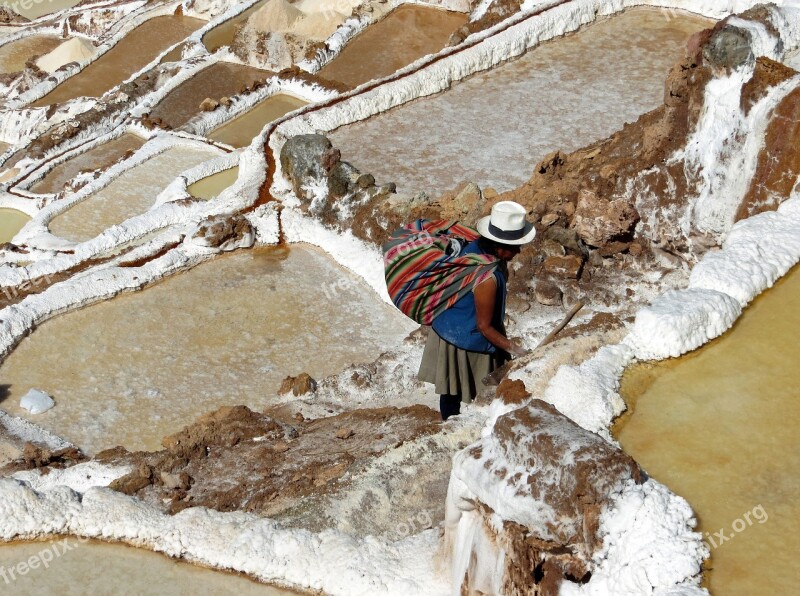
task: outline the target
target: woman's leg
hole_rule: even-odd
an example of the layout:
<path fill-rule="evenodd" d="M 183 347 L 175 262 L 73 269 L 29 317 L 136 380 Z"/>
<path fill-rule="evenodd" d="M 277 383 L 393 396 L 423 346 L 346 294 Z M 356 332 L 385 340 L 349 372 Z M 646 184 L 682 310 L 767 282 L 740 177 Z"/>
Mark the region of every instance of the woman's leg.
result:
<path fill-rule="evenodd" d="M 461 398 L 457 395 L 448 394 L 440 395 L 440 410 L 443 422 L 445 421 L 451 416 L 459 415 L 460 413 Z"/>

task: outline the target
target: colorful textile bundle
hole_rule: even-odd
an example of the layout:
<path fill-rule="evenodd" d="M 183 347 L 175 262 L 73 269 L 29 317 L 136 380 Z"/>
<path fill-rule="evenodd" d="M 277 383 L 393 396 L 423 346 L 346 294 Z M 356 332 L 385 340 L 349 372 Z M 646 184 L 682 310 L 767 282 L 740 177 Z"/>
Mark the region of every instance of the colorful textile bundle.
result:
<path fill-rule="evenodd" d="M 454 304 L 479 283 L 492 275 L 499 262 L 492 256 L 475 254 L 459 255 L 466 244 L 479 237 L 478 232 L 457 222 L 444 220 L 432 221 L 420 219 L 395 231 L 383 248 L 386 281 L 388 292 L 393 302 L 406 316 L 423 325 L 430 325 L 436 316 Z"/>

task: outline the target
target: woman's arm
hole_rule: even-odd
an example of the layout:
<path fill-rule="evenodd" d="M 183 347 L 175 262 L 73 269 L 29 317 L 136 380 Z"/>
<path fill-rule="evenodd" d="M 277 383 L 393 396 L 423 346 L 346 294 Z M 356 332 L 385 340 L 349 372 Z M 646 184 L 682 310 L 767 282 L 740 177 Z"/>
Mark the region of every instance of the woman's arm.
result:
<path fill-rule="evenodd" d="M 528 351 L 513 343 L 503 334 L 492 326 L 492 321 L 494 312 L 497 289 L 497 283 L 493 275 L 492 277 L 476 286 L 473 291 L 475 300 L 476 312 L 476 320 L 478 329 L 485 338 L 496 347 L 516 356 L 522 356 Z"/>

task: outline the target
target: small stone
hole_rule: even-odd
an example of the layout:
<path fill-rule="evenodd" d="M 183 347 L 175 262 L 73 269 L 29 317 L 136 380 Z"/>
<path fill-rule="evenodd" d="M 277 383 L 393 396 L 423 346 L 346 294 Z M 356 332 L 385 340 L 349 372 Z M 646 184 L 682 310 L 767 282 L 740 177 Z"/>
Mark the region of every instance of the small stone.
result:
<path fill-rule="evenodd" d="M 545 260 L 543 266 L 546 272 L 552 275 L 564 278 L 575 279 L 579 279 L 583 264 L 583 259 L 575 255 L 568 255 L 561 257 L 557 256 L 549 257 Z"/>
<path fill-rule="evenodd" d="M 565 248 L 559 243 L 554 240 L 550 239 L 546 239 L 542 241 L 541 252 L 545 257 L 556 256 L 564 256 L 566 252 Z"/>
<path fill-rule="evenodd" d="M 230 97 L 225 96 L 219 99 L 220 106 L 221 105 L 227 107 L 231 105 L 233 103 Z"/>
<path fill-rule="evenodd" d="M 601 257 L 607 258 L 627 251 L 630 247 L 630 243 L 624 242 L 615 241 L 609 243 L 602 247 L 597 251 Z"/>
<path fill-rule="evenodd" d="M 537 302 L 546 306 L 559 306 L 562 304 L 563 294 L 562 290 L 553 283 L 545 281 L 539 281 L 535 287 L 534 292 Z"/>
<path fill-rule="evenodd" d="M 311 376 L 306 373 L 302 373 L 296 377 L 288 376 L 282 382 L 278 392 L 280 394 L 286 394 L 291 391 L 295 397 L 301 395 L 311 392 L 315 392 L 317 388 L 317 383 Z"/>
<path fill-rule="evenodd" d="M 548 227 L 552 225 L 558 221 L 559 217 L 556 213 L 548 213 L 542 217 L 541 221 L 542 225 Z"/>
<path fill-rule="evenodd" d="M 595 250 L 590 252 L 589 261 L 592 266 L 597 267 L 601 267 L 603 264 L 603 258 L 599 251 Z"/>
<path fill-rule="evenodd" d="M 346 440 L 353 436 L 354 436 L 355 432 L 351 429 L 340 429 L 336 434 L 337 438 L 341 439 L 342 440 Z"/>
<path fill-rule="evenodd" d="M 640 257 L 643 252 L 643 248 L 641 244 L 635 242 L 631 243 L 628 249 L 629 253 L 630 254 L 635 257 Z"/>
<path fill-rule="evenodd" d="M 289 450 L 289 445 L 284 441 L 278 441 L 272 445 L 272 450 L 276 453 L 283 453 Z"/>
<path fill-rule="evenodd" d="M 357 178 L 356 183 L 359 188 L 365 189 L 371 187 L 375 185 L 375 179 L 373 175 L 369 174 L 362 174 Z"/>
<path fill-rule="evenodd" d="M 200 103 L 199 107 L 202 111 L 207 112 L 213 111 L 219 106 L 219 102 L 215 100 L 210 98 L 206 98 Z"/>
<path fill-rule="evenodd" d="M 193 480 L 186 472 L 182 472 L 179 474 L 174 474 L 164 471 L 160 471 L 160 477 L 163 485 L 168 489 L 188 490 L 191 486 Z"/>

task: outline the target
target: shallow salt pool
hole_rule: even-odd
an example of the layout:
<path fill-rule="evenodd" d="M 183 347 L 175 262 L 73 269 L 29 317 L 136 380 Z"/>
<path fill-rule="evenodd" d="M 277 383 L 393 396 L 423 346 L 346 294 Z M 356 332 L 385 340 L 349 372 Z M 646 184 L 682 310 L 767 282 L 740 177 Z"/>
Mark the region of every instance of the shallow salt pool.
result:
<path fill-rule="evenodd" d="M 14 237 L 30 219 L 27 215 L 17 210 L 11 209 L 0 208 L 0 244 L 10 242 Z"/>
<path fill-rule="evenodd" d="M 340 54 L 318 72 L 324 78 L 341 82 L 354 87 L 371 80 L 387 76 L 426 55 L 440 51 L 454 32 L 467 22 L 467 16 L 461 13 L 451 12 L 425 6 L 403 5 L 394 10 L 382 20 L 368 28 L 347 44 Z"/>
<path fill-rule="evenodd" d="M 207 595 L 275 596 L 293 594 L 288 591 L 257 583 L 241 575 L 203 568 L 148 551 L 123 545 L 81 540 L 74 537 L 64 537 L 55 540 L 6 544 L 0 544 L 0 592 L 22 596 L 38 596 L 49 593 L 70 596 L 113 594 L 117 596 Z"/>
<path fill-rule="evenodd" d="M 537 162 L 553 149 L 572 151 L 604 137 L 663 102 L 664 84 L 669 69 L 679 59 L 690 34 L 714 24 L 707 19 L 642 7 L 592 25 L 576 33 L 543 44 L 518 59 L 454 85 L 450 90 L 428 99 L 421 99 L 366 120 L 337 130 L 330 137 L 344 159 L 383 182 L 396 182 L 400 190 L 408 192 L 423 190 L 435 196 L 467 180 L 505 192 L 528 181 Z"/>
<path fill-rule="evenodd" d="M 215 259 L 139 293 L 125 295 L 46 322 L 15 349 L 0 368 L 0 384 L 11 386 L 0 406 L 15 415 L 23 416 L 91 452 L 121 444 L 132 449 L 157 449 L 163 436 L 174 433 L 204 414 L 226 405 L 244 404 L 258 411 L 275 402 L 276 392 L 285 376 L 306 372 L 319 379 L 355 362 L 372 361 L 381 351 L 397 344 L 416 326 L 383 301 L 361 281 L 339 267 L 326 255 L 304 246 L 295 246 L 287 253 L 275 249 L 246 251 Z M 19 407 L 19 398 L 34 387 L 51 393 L 57 406 L 41 415 L 30 415 Z"/>
<path fill-rule="evenodd" d="M 183 171 L 219 155 L 219 151 L 211 148 L 172 147 L 122 174 L 107 186 L 71 208 L 51 221 L 49 226 L 52 233 L 68 240 L 81 241 L 92 239 L 108 228 L 138 214 L 144 213 L 153 205 L 158 194 Z"/>
<path fill-rule="evenodd" d="M 615 437 L 652 477 L 687 499 L 698 516 L 702 531 L 712 552 L 706 582 L 713 595 L 795 594 L 800 580 L 800 569 L 795 560 L 800 548 L 800 442 L 796 421 L 800 418 L 800 369 L 797 365 L 797 336 L 800 331 L 800 268 L 796 268 L 785 278 L 751 304 L 731 331 L 702 348 L 678 359 L 638 365 L 626 371 L 620 391 L 631 411 L 615 427 Z"/>
<path fill-rule="evenodd" d="M 277 94 L 267 98 L 245 113 L 218 127 L 207 135 L 212 140 L 230 145 L 237 148 L 249 145 L 254 137 L 269 123 L 300 107 L 307 105 L 307 101 L 285 94 Z"/>
<path fill-rule="evenodd" d="M 183 16 L 160 16 L 148 20 L 131 31 L 112 48 L 77 74 L 67 79 L 47 95 L 33 103 L 31 107 L 40 107 L 63 102 L 82 96 L 98 97 L 119 84 L 151 62 L 156 56 L 172 45 L 183 39 L 205 24 L 204 20 Z"/>
<path fill-rule="evenodd" d="M 44 1 L 26 0 L 0 0 L 0 5 L 8 7 L 14 12 L 31 20 L 69 8 L 76 6 L 82 0 L 50 0 Z"/>
<path fill-rule="evenodd" d="M 218 100 L 225 96 L 229 97 L 239 94 L 242 87 L 246 85 L 251 85 L 258 80 L 263 80 L 271 73 L 267 71 L 243 65 L 226 62 L 218 62 L 202 70 L 175 88 L 151 110 L 150 117 L 155 118 L 160 118 L 172 128 L 178 129 L 201 112 L 200 105 L 206 98 Z"/>
<path fill-rule="evenodd" d="M 31 186 L 30 191 L 42 194 L 61 192 L 66 184 L 82 171 L 91 171 L 110 166 L 128 152 L 137 150 L 146 142 L 143 138 L 131 133 L 127 133 L 115 139 L 102 144 L 76 156 L 56 166 L 45 175 L 42 179 Z"/>
<path fill-rule="evenodd" d="M 23 70 L 27 61 L 36 56 L 48 53 L 64 41 L 58 37 L 37 35 L 32 35 L 5 44 L 0 47 L 0 73 L 11 73 Z"/>
<path fill-rule="evenodd" d="M 188 191 L 190 195 L 196 198 L 208 200 L 212 199 L 219 195 L 222 191 L 234 184 L 238 177 L 239 170 L 238 166 L 224 170 L 202 179 L 188 186 Z"/>

